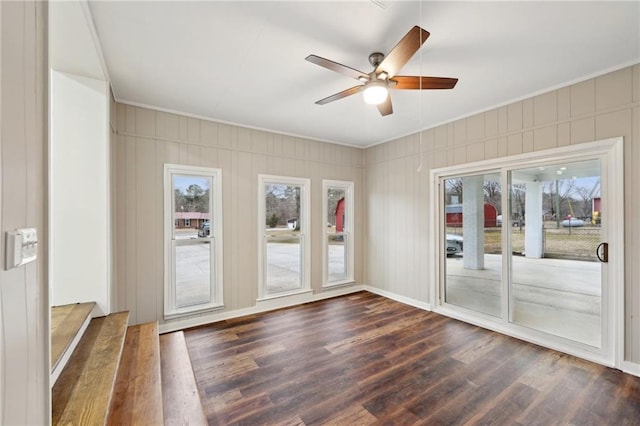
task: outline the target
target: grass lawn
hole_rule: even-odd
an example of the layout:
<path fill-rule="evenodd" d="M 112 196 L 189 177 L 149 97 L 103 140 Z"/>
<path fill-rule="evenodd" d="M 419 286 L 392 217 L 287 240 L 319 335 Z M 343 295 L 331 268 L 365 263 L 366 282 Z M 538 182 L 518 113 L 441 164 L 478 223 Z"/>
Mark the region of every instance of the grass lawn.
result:
<path fill-rule="evenodd" d="M 553 257 L 560 257 L 584 259 L 586 258 L 595 260 L 595 251 L 597 246 L 600 242 L 600 227 L 591 226 L 576 228 L 556 228 L 555 222 L 545 223 L 544 236 L 544 251 L 546 256 Z M 501 248 L 502 228 L 485 228 L 484 238 L 485 240 L 485 253 L 492 254 L 497 254 L 501 253 Z M 511 231 L 511 240 L 512 250 L 515 254 L 524 252 L 524 244 L 525 232 L 524 228 L 514 227 Z M 447 234 L 462 235 L 462 228 L 447 227 Z"/>

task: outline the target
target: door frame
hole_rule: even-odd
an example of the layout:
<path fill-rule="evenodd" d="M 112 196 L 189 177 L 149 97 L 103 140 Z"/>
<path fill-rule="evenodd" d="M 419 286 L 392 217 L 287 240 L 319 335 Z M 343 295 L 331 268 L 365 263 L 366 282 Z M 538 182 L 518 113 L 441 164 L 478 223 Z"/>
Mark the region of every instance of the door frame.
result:
<path fill-rule="evenodd" d="M 623 137 L 618 137 L 598 141 L 545 150 L 431 170 L 431 225 L 434 235 L 430 242 L 433 255 L 430 256 L 431 276 L 430 291 L 433 311 L 457 319 L 533 343 L 605 365 L 618 368 L 622 367 L 624 352 L 624 183 Z M 506 169 L 543 165 L 549 162 L 578 161 L 597 157 L 604 158 L 601 171 L 603 194 L 607 220 L 602 239 L 609 243 L 610 262 L 603 265 L 602 317 L 607 316 L 602 332 L 602 350 L 509 322 L 508 313 L 499 319 L 445 303 L 443 289 L 446 255 L 442 249 L 445 245 L 445 230 L 442 224 L 444 211 L 443 207 L 444 193 L 441 183 L 447 177 L 469 175 L 499 171 L 502 175 L 503 193 L 506 189 Z M 503 257 L 508 244 L 509 232 L 502 232 Z M 502 293 L 503 307 L 509 296 L 508 289 Z M 503 262 L 503 278 L 507 276 L 507 262 Z M 502 282 L 503 290 L 508 286 L 508 282 Z M 609 340 L 605 346 L 605 338 Z"/>

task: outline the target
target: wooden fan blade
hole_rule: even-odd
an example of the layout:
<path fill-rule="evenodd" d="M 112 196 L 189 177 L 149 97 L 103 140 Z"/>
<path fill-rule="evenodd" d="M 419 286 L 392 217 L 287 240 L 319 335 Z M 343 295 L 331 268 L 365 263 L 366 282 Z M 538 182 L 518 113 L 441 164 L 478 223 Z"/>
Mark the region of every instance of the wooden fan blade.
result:
<path fill-rule="evenodd" d="M 310 62 L 328 69 L 342 74 L 355 79 L 363 81 L 367 81 L 370 79 L 369 75 L 365 73 L 355 69 L 333 61 L 314 55 L 308 55 L 305 59 Z"/>
<path fill-rule="evenodd" d="M 376 75 L 383 71 L 387 73 L 388 77 L 392 77 L 408 62 L 430 35 L 430 33 L 418 26 L 414 26 L 398 43 L 387 55 L 374 71 Z"/>
<path fill-rule="evenodd" d="M 332 102 L 360 92 L 364 87 L 364 85 L 358 85 L 335 94 L 320 100 L 314 102 L 319 105 L 323 105 Z"/>
<path fill-rule="evenodd" d="M 390 79 L 390 83 L 389 88 L 405 90 L 418 89 L 450 89 L 454 88 L 459 79 L 455 78 L 433 77 L 424 76 L 422 77 L 414 76 L 396 76 Z M 396 85 L 392 85 L 395 81 Z"/>
<path fill-rule="evenodd" d="M 391 100 L 391 96 L 389 95 L 383 103 L 377 105 L 378 109 L 380 112 L 382 116 L 384 116 L 389 115 L 393 113 L 392 103 Z"/>

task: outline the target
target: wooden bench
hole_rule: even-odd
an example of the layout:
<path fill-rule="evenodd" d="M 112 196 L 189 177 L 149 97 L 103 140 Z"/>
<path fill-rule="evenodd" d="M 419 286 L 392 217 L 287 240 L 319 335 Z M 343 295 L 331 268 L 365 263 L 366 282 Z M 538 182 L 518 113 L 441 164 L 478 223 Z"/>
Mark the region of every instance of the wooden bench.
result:
<path fill-rule="evenodd" d="M 162 394 L 160 349 L 157 322 L 142 324 L 128 327 L 113 396 L 113 400 L 107 424 L 114 425 L 160 425 L 164 424 L 163 415 L 163 398 Z"/>
<path fill-rule="evenodd" d="M 128 312 L 122 312 L 92 319 L 84 334 L 52 389 L 52 424 L 56 425 L 61 424 L 103 424 L 107 417 L 116 376 L 119 365 L 129 316 Z"/>
<path fill-rule="evenodd" d="M 183 331 L 160 335 L 161 360 L 162 364 L 162 387 L 164 407 L 165 425 L 191 425 L 195 426 L 208 424 L 202 407 Z"/>

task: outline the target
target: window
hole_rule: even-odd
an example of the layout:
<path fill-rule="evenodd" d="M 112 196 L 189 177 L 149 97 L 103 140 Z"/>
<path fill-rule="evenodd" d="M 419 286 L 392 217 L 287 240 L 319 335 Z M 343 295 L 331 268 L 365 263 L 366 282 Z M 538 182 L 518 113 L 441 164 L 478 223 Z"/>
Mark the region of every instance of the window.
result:
<path fill-rule="evenodd" d="M 221 170 L 217 169 L 165 164 L 164 173 L 165 205 L 165 273 L 164 316 L 169 318 L 223 306 L 222 283 L 222 258 L 223 252 L 222 241 Z M 209 221 L 206 231 L 191 226 L 191 219 L 196 219 L 195 224 L 201 219 Z"/>
<path fill-rule="evenodd" d="M 323 227 L 324 231 L 323 266 L 323 283 L 325 287 L 354 282 L 353 259 L 353 216 L 353 182 L 327 180 L 323 180 Z"/>
<path fill-rule="evenodd" d="M 264 299 L 310 291 L 309 265 L 310 261 L 309 220 L 309 179 L 263 175 L 259 175 L 259 268 L 260 273 L 259 286 L 259 298 Z"/>
<path fill-rule="evenodd" d="M 502 229 L 498 222 L 502 206 L 502 189 L 500 172 L 487 172 L 460 176 L 456 175 L 448 176 L 442 182 L 444 202 L 441 214 L 445 235 L 440 248 L 446 255 L 444 262 L 444 281 L 443 296 L 444 302 L 473 311 L 497 317 L 502 317 L 502 296 L 500 288 L 500 280 L 494 278 L 502 269 Z M 478 271 L 492 271 L 480 279 Z"/>

